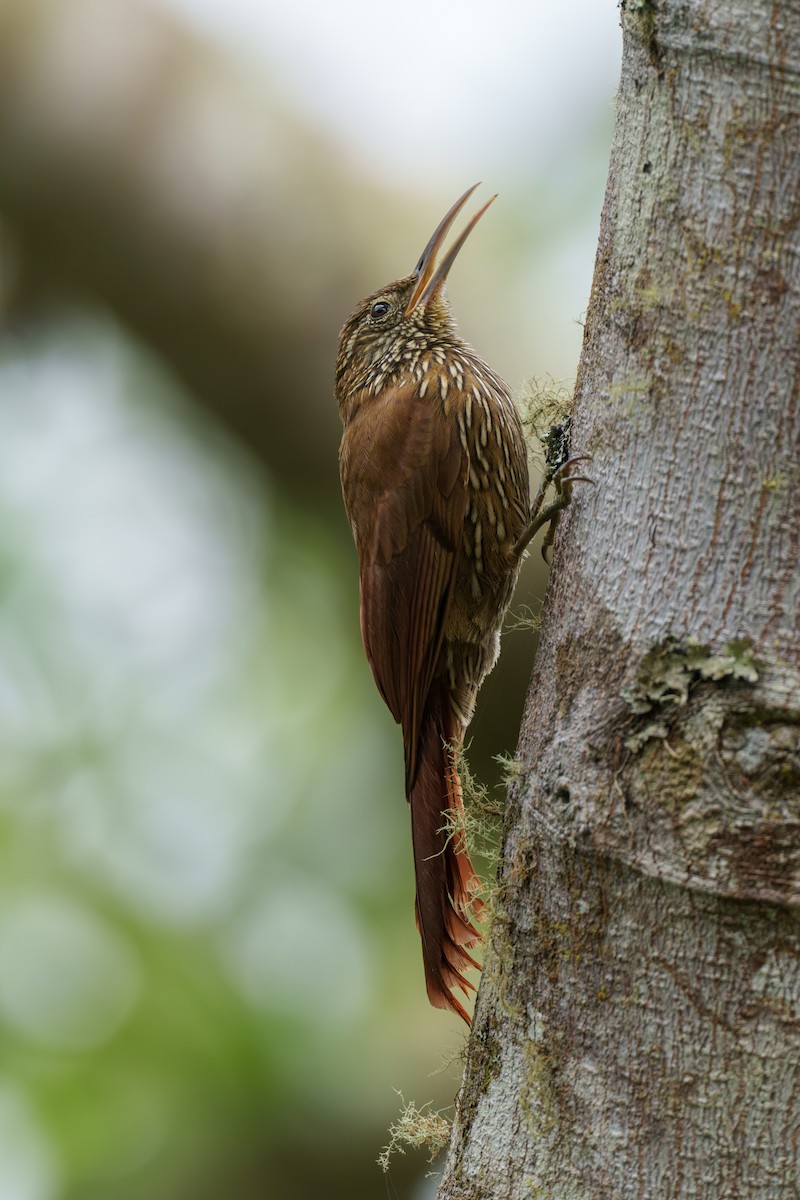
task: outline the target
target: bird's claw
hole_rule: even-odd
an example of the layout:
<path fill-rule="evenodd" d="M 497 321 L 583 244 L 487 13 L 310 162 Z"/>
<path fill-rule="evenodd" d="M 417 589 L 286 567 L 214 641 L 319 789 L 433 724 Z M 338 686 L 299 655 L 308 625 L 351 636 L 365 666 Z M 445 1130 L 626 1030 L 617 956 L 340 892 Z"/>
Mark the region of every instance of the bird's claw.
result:
<path fill-rule="evenodd" d="M 577 464 L 592 461 L 590 455 L 577 455 L 565 459 L 549 469 L 543 477 L 532 506 L 529 525 L 514 547 L 515 553 L 520 556 L 537 532 L 544 526 L 548 526 L 541 550 L 544 560 L 549 564 L 547 553 L 552 547 L 557 526 L 562 512 L 569 504 L 572 498 L 572 485 L 576 482 L 595 483 L 590 477 L 583 475 L 572 475 L 572 471 Z M 547 493 L 552 485 L 554 492 L 554 497 L 548 504 L 544 504 Z"/>

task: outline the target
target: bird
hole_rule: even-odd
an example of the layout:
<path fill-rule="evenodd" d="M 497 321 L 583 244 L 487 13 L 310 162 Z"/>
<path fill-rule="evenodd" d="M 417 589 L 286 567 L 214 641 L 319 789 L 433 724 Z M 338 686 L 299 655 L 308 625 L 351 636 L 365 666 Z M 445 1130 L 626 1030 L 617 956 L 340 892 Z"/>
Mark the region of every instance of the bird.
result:
<path fill-rule="evenodd" d="M 436 265 L 452 225 L 479 184 L 474 184 L 452 205 L 433 233 L 412 272 L 369 295 L 357 305 L 340 332 L 334 392 L 343 426 L 339 457 L 343 501 L 359 557 L 361 634 L 376 686 L 402 732 L 416 882 L 415 917 L 421 940 L 427 997 L 434 1007 L 454 1012 L 469 1024 L 471 1019 L 455 990 L 468 997 L 475 988 L 464 972 L 479 966 L 470 951 L 480 944 L 480 885 L 465 842 L 459 759 L 480 686 L 499 658 L 501 629 L 528 542 L 545 521 L 553 523 L 569 498 L 569 472 L 562 461 L 548 471 L 559 487 L 555 501 L 543 509 L 541 495 L 531 507 L 527 444 L 515 404 L 507 385 L 458 334 L 444 284 L 463 245 L 496 196 L 482 206 Z"/>

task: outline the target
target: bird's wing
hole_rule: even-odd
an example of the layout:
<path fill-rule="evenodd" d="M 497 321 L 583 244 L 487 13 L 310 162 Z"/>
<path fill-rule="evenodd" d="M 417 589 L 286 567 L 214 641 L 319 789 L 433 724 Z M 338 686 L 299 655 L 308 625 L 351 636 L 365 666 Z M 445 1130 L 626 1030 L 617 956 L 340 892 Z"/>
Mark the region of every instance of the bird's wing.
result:
<path fill-rule="evenodd" d="M 418 386 L 409 381 L 387 388 L 361 405 L 342 441 L 341 462 L 343 491 L 360 558 L 362 637 L 377 686 L 405 734 L 407 786 L 410 790 L 416 776 L 419 734 L 424 708 L 439 655 L 458 570 L 467 500 L 468 457 L 462 446 L 456 421 L 445 416 L 439 401 L 420 397 Z"/>

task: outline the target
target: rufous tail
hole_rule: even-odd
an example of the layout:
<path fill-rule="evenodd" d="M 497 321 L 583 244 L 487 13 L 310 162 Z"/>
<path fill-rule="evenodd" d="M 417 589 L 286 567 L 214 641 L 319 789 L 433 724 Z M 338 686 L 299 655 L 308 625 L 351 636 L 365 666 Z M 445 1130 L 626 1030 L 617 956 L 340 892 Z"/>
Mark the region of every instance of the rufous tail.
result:
<path fill-rule="evenodd" d="M 475 989 L 462 972 L 478 965 L 466 949 L 478 945 L 482 938 L 470 919 L 481 915 L 482 903 L 474 896 L 480 885 L 470 860 L 463 832 L 463 796 L 455 757 L 464 734 L 444 688 L 434 687 L 428 700 L 420 734 L 415 776 L 409 795 L 416 880 L 416 919 L 421 938 L 428 998 L 434 1007 L 453 1010 L 469 1025 L 471 1017 L 452 991 L 458 987 L 466 996 Z"/>

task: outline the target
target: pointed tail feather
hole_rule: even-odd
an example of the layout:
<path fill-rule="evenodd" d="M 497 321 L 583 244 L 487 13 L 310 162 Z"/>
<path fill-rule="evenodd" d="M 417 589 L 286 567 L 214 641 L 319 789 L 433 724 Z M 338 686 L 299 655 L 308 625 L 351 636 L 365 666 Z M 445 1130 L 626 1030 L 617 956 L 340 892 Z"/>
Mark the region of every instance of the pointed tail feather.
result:
<path fill-rule="evenodd" d="M 463 833 L 463 798 L 454 754 L 462 739 L 462 730 L 443 688 L 430 695 L 418 747 L 416 775 L 409 796 L 411 808 L 413 849 L 416 875 L 416 919 L 422 942 L 427 994 L 432 1006 L 454 1011 L 469 1024 L 470 1017 L 452 990 L 459 987 L 466 996 L 475 989 L 462 972 L 478 965 L 466 949 L 480 944 L 481 936 L 470 920 L 471 916 L 480 916 L 481 904 L 474 896 L 480 885 L 470 861 Z"/>

